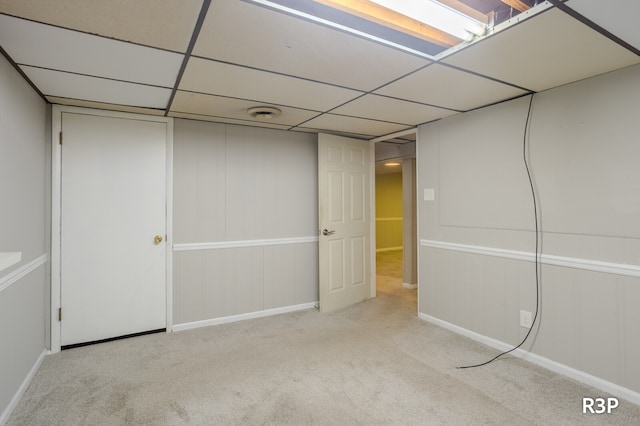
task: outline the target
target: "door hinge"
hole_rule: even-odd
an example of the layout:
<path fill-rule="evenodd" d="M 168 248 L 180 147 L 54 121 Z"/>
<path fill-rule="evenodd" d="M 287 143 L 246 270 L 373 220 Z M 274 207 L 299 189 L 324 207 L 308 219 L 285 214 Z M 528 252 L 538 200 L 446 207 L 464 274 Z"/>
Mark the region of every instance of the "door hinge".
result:
<path fill-rule="evenodd" d="M 62 132 L 59 132 L 59 144 L 62 145 L 63 143 L 63 136 Z"/>
<path fill-rule="evenodd" d="M 62 319 L 62 309 L 60 306 L 58 309 L 58 321 L 61 321 Z"/>

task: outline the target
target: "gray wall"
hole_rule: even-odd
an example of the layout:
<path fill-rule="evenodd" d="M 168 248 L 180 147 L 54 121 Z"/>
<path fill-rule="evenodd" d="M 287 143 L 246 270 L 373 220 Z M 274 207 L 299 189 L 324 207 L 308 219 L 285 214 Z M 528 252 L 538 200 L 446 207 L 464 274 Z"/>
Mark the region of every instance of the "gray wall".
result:
<path fill-rule="evenodd" d="M 628 265 L 640 265 L 640 149 L 639 136 L 640 66 L 636 66 L 538 94 L 534 97 L 530 131 L 530 159 L 541 215 L 543 254 L 583 261 L 584 267 L 575 263 L 573 267 L 545 264 L 541 271 L 541 319 L 536 337 L 522 347 L 533 353 L 640 393 L 640 340 L 637 333 L 640 326 L 640 278 L 618 273 Z M 535 310 L 535 272 L 533 262 L 504 257 L 485 248 L 533 253 L 535 248 L 533 205 L 522 157 L 524 128 L 529 97 L 424 125 L 419 129 L 418 172 L 420 258 L 419 313 L 515 346 L 527 331 L 519 325 L 519 310 Z M 613 273 L 589 271 L 598 261 L 614 264 Z M 423 188 L 435 188 L 435 201 L 423 201 Z"/>
<path fill-rule="evenodd" d="M 22 262 L 0 272 L 1 279 L 39 258 L 47 252 L 45 232 L 49 208 L 46 204 L 46 140 L 47 108 L 45 103 L 4 58 L 0 57 L 0 251 L 22 252 Z M 48 290 L 48 263 L 44 263 L 0 292 L 0 416 L 4 412 L 29 372 L 45 349 L 45 331 Z"/>
<path fill-rule="evenodd" d="M 174 136 L 174 244 L 176 248 L 205 243 L 205 249 L 174 252 L 174 325 L 318 301 L 317 242 L 274 244 L 290 238 L 317 237 L 317 135 L 176 119 Z M 228 247 L 240 241 L 246 247 Z"/>

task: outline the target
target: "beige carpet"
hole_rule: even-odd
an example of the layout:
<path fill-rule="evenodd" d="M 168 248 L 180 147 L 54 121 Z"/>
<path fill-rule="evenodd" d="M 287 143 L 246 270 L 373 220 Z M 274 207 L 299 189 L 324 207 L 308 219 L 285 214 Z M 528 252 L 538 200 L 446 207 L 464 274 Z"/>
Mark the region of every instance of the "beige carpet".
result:
<path fill-rule="evenodd" d="M 585 424 L 640 424 L 640 407 L 622 400 L 619 407 L 610 415 L 582 415 L 582 396 L 604 396 L 601 392 L 518 359 L 508 357 L 480 369 L 458 370 L 454 366 L 486 360 L 496 351 L 416 318 L 416 291 L 403 289 L 394 268 L 381 268 L 378 297 L 343 310 L 325 315 L 311 310 L 176 333 L 150 335 L 64 351 L 47 358 L 9 421 L 9 425 L 111 425 L 138 424 L 161 425 L 265 424 L 406 425 L 546 424 L 550 425 Z M 390 261 L 386 257 L 400 254 L 390 253 L 381 255 L 380 264 Z"/>

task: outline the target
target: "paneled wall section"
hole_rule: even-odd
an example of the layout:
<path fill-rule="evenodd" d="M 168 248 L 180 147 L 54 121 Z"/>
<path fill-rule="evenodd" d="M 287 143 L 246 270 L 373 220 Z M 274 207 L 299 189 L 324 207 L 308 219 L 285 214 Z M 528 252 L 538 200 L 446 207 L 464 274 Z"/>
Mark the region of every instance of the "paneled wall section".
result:
<path fill-rule="evenodd" d="M 45 175 L 46 165 L 47 108 L 44 102 L 0 54 L 0 203 L 0 252 L 21 252 L 21 261 L 0 272 L 0 424 L 4 422 L 42 359 L 47 344 L 45 331 L 48 289 L 47 282 L 47 252 L 45 232 L 48 208 L 45 204 L 47 179 Z"/>
<path fill-rule="evenodd" d="M 183 324 L 314 302 L 318 300 L 317 223 L 317 135 L 176 119 L 174 139 L 174 324 Z"/>
<path fill-rule="evenodd" d="M 640 397 L 640 340 L 637 336 L 640 318 L 637 302 L 640 298 L 640 183 L 640 146 L 637 142 L 640 126 L 636 116 L 640 94 L 640 67 L 636 66 L 534 95 L 527 149 L 536 192 L 541 230 L 540 248 L 542 255 L 539 325 L 523 349 L 629 391 L 632 399 Z M 419 202 L 420 256 L 419 314 L 514 346 L 527 331 L 519 325 L 519 310 L 535 311 L 535 269 L 532 261 L 535 245 L 533 203 L 523 160 L 523 139 L 529 96 L 420 127 L 418 147 L 418 194 L 425 188 L 435 188 L 436 200 Z"/>

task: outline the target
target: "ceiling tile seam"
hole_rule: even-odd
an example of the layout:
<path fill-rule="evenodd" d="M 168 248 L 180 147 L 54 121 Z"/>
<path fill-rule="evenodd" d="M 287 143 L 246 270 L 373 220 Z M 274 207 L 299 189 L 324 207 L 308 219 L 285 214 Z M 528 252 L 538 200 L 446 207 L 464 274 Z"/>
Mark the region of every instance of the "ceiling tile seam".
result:
<path fill-rule="evenodd" d="M 332 132 L 333 134 L 348 135 L 364 140 L 368 140 L 372 136 L 376 136 L 374 135 L 366 134 L 341 131 L 328 129 L 324 129 L 308 127 L 302 127 L 296 126 L 296 127 L 288 130 L 298 131 L 302 131 L 306 130 L 310 131 L 314 133 L 323 132 Z M 301 130 L 295 130 L 296 128 Z"/>
<path fill-rule="evenodd" d="M 187 64 L 189 61 L 202 27 L 211 3 L 211 0 L 204 0 L 200 11 L 188 46 L 183 58 L 183 60 L 179 70 L 170 96 L 165 109 L 165 117 L 170 110 L 180 83 L 184 74 Z"/>
<path fill-rule="evenodd" d="M 271 124 L 271 126 L 261 125 L 256 121 L 247 120 L 243 120 L 239 118 L 220 117 L 213 115 L 202 114 L 186 113 L 179 113 L 175 111 L 172 111 L 168 117 L 180 118 L 186 120 L 190 120 L 203 121 L 202 118 L 194 118 L 197 117 L 204 117 L 217 118 L 221 120 L 228 120 L 241 121 L 242 124 L 235 123 L 231 123 L 227 121 L 216 121 L 212 120 L 211 123 L 215 123 L 228 124 L 240 126 L 257 127 L 268 129 L 287 130 L 288 124 L 268 123 L 264 124 Z M 179 117 L 171 114 L 184 114 L 191 115 L 194 117 Z"/>
<path fill-rule="evenodd" d="M 307 120 L 297 125 L 298 126 L 310 121 L 321 116 L 337 109 L 341 107 L 359 99 L 367 95 L 372 95 L 381 96 L 374 93 L 376 91 L 390 84 L 424 69 L 434 64 L 432 63 L 428 63 L 422 66 L 421 66 L 416 69 L 397 78 L 378 87 L 368 91 L 356 97 L 334 107 L 323 112 L 318 115 Z M 399 100 L 405 100 L 400 98 L 395 98 Z M 360 117 L 352 117 L 355 118 L 362 118 Z M 401 124 L 399 123 L 393 123 L 396 124 Z"/>
<path fill-rule="evenodd" d="M 413 56 L 422 60 L 426 60 L 433 61 L 435 57 L 426 53 L 404 47 L 400 45 L 390 42 L 385 43 L 383 39 L 372 35 L 367 36 L 365 33 L 355 30 L 349 31 L 343 27 L 329 24 L 324 22 L 324 21 L 312 19 L 294 12 L 282 9 L 271 7 L 267 5 L 255 2 L 251 0 L 240 0 L 252 5 L 264 8 L 271 11 L 289 16 L 293 18 L 302 20 L 309 23 L 327 28 L 334 31 L 338 31 L 349 36 L 358 38 L 362 40 L 376 44 L 383 47 L 390 48 L 399 52 Z"/>
<path fill-rule="evenodd" d="M 372 93 L 372 95 L 400 101 L 406 102 L 418 105 L 441 109 L 456 112 L 465 112 L 465 110 L 461 110 L 443 106 L 431 104 L 426 103 L 402 98 L 388 95 L 376 93 Z"/>
<path fill-rule="evenodd" d="M 289 128 L 288 130 L 292 130 L 292 129 L 300 127 L 304 124 L 309 122 L 324 115 L 325 114 L 327 114 L 323 112 L 320 113 L 306 120 L 304 120 L 301 122 Z"/>
<path fill-rule="evenodd" d="M 328 82 L 318 80 L 310 78 L 297 75 L 289 74 L 281 72 L 252 66 L 248 65 L 231 62 L 207 57 L 196 55 L 192 55 L 193 58 L 234 66 L 255 71 L 265 72 L 271 74 L 302 80 L 318 84 L 326 85 L 342 89 L 366 93 L 366 90 L 350 87 Z"/>
<path fill-rule="evenodd" d="M 362 116 L 346 114 L 334 113 L 324 113 L 327 114 L 337 116 L 352 118 L 362 119 L 370 121 L 373 121 L 381 123 L 392 124 L 407 126 L 414 126 L 414 124 L 404 123 L 392 121 L 383 120 L 379 119 L 363 117 Z"/>
<path fill-rule="evenodd" d="M 467 110 L 460 112 L 462 113 L 466 113 L 474 111 L 493 106 L 518 99 L 524 97 L 536 94 L 537 92 L 532 91 L 530 92 L 518 95 L 491 103 Z"/>
<path fill-rule="evenodd" d="M 240 121 L 244 121 L 254 123 L 256 123 L 256 121 L 248 119 L 228 116 L 222 115 L 214 115 L 203 113 L 192 112 L 188 111 L 184 111 L 172 109 L 168 114 L 181 114 L 198 115 L 198 116 L 215 118 L 224 119 L 231 119 Z M 285 127 L 298 126 L 294 125 L 285 123 L 265 122 L 267 124 L 272 124 L 281 126 Z"/>
<path fill-rule="evenodd" d="M 499 79 L 470 70 L 450 64 L 442 62 L 444 63 L 439 63 L 439 65 L 444 66 L 479 77 L 489 80 L 521 90 L 528 92 L 534 92 L 533 90 L 520 86 L 514 83 L 507 82 Z"/>
<path fill-rule="evenodd" d="M 177 51 L 156 46 L 148 45 L 128 40 L 125 40 L 117 38 L 89 32 L 63 26 L 40 21 L 9 14 L 0 12 L 0 15 L 2 15 L 38 24 L 69 31 L 90 36 L 98 37 L 104 39 L 128 44 L 136 46 L 141 47 L 152 49 L 164 52 L 173 53 L 184 55 L 185 52 Z"/>
<path fill-rule="evenodd" d="M 164 89 L 172 89 L 172 86 L 166 86 L 156 85 L 152 84 L 120 79 L 102 76 L 95 75 L 63 70 L 45 67 L 27 64 L 20 63 L 16 64 L 22 67 L 26 67 L 50 71 L 79 76 L 94 78 L 104 80 L 136 85 Z"/>
<path fill-rule="evenodd" d="M 159 111 L 164 111 L 164 108 L 157 108 L 123 104 L 101 101 L 95 101 L 86 99 L 74 98 L 64 96 L 54 95 L 46 95 L 47 98 L 52 97 L 73 101 L 88 102 L 96 104 L 105 105 L 109 105 L 115 107 L 130 107 L 147 110 L 161 112 Z M 97 107 L 89 107 L 87 108 L 100 109 Z M 53 104 L 55 102 L 52 102 L 47 99 L 48 102 Z"/>
<path fill-rule="evenodd" d="M 398 81 L 416 73 L 425 69 L 430 66 L 434 65 L 435 63 L 436 62 L 432 62 L 421 66 L 414 70 L 398 77 L 381 85 L 381 86 L 375 88 L 367 92 L 366 94 L 376 94 L 373 92 L 375 92 L 381 89 Z"/>
<path fill-rule="evenodd" d="M 214 115 L 184 111 L 183 111 L 173 109 L 167 112 L 167 114 L 175 113 L 180 114 L 186 114 L 197 115 L 205 117 L 217 118 L 224 119 L 231 119 L 241 121 L 245 121 L 251 123 L 256 123 L 255 121 L 220 115 Z M 319 113 L 310 118 L 301 121 L 296 124 L 276 123 L 271 123 L 276 125 L 280 125 L 284 127 L 289 127 L 285 130 L 291 130 L 297 127 L 299 127 L 303 124 L 321 116 L 327 113 L 310 110 L 306 110 L 304 111 L 317 112 Z M 388 123 L 393 124 L 406 125 L 401 123 Z M 274 104 L 269 105 L 273 105 L 282 107 L 282 105 Z M 380 120 L 366 119 L 372 121 L 378 121 Z M 301 108 L 290 107 L 292 108 L 301 110 Z M 351 117 L 354 118 L 362 118 L 360 117 Z M 230 99 L 236 99 L 235 97 Z"/>
<path fill-rule="evenodd" d="M 315 119 L 334 110 L 351 102 L 366 96 L 367 93 L 363 93 L 358 96 L 329 109 L 313 117 L 298 124 L 296 127 Z"/>
<path fill-rule="evenodd" d="M 390 83 L 381 86 L 370 91 L 365 92 L 360 95 L 345 102 L 318 114 L 318 115 L 300 123 L 295 127 L 297 127 L 305 123 L 320 117 L 325 114 L 329 114 L 333 111 L 359 99 L 367 95 L 383 96 L 373 93 L 375 90 L 379 90 L 380 88 L 385 86 Z M 403 123 L 392 122 L 381 120 L 366 118 L 358 116 L 354 116 L 342 114 L 334 114 L 332 115 L 339 115 L 347 117 L 356 118 L 375 121 L 401 125 L 406 125 L 411 126 L 411 125 Z M 393 82 L 419 71 L 431 65 L 431 63 L 420 67 L 417 69 L 407 74 L 392 81 Z M 421 104 L 421 103 L 403 99 L 401 98 L 395 98 L 388 96 L 384 96 L 393 99 L 395 99 L 410 102 L 417 104 Z M 438 107 L 438 108 L 451 110 L 450 108 L 444 108 Z M 422 104 L 428 106 L 433 106 L 426 104 Z M 454 111 L 459 112 L 456 110 L 452 110 Z"/>
<path fill-rule="evenodd" d="M 31 87 L 46 103 L 50 103 L 46 97 L 41 91 L 33 82 L 24 72 L 20 67 L 8 54 L 0 45 L 0 54 L 5 57 L 5 58 L 21 76 Z"/>
<path fill-rule="evenodd" d="M 323 111 L 283 104 L 263 101 L 254 99 L 236 97 L 211 93 L 196 91 L 192 90 L 178 89 L 177 92 L 188 93 L 196 94 L 205 96 L 218 97 L 233 100 L 237 100 L 250 102 L 255 103 L 261 103 L 266 104 L 264 106 L 273 106 L 285 108 L 290 108 L 299 110 L 312 112 L 322 114 Z"/>
<path fill-rule="evenodd" d="M 564 3 L 560 3 L 556 0 L 548 0 L 552 3 L 556 5 L 558 9 L 607 38 L 613 42 L 628 50 L 636 55 L 640 56 L 640 49 L 635 47 L 607 30 L 584 16 L 565 4 Z"/>

